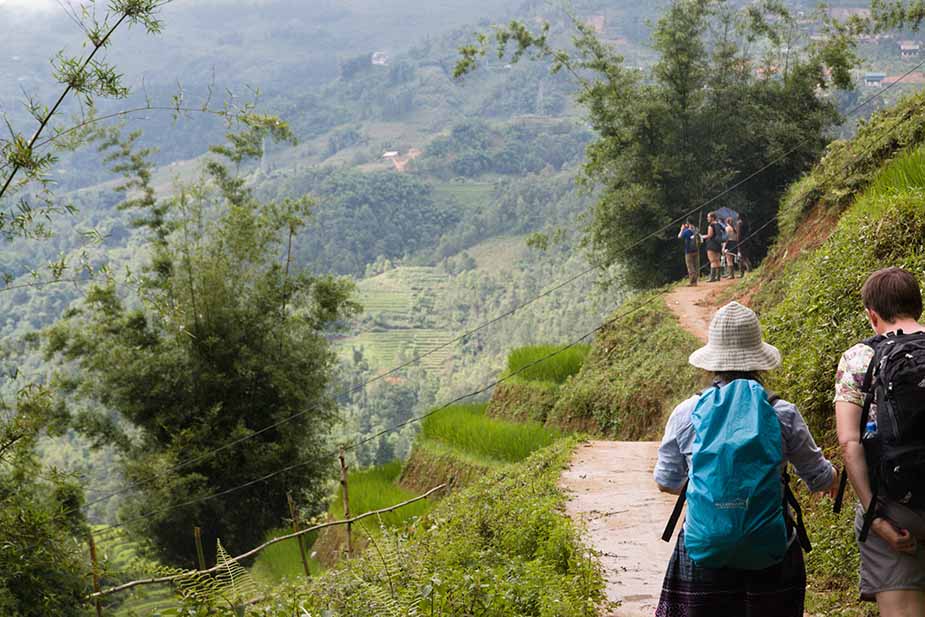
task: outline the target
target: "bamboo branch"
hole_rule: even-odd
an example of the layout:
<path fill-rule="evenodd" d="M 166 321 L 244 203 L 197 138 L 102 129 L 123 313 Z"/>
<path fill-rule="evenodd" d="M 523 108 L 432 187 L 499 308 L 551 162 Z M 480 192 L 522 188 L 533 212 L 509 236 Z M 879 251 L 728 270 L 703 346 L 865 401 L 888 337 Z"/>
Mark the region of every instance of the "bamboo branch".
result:
<path fill-rule="evenodd" d="M 310 532 L 329 527 L 354 523 L 368 517 L 375 516 L 387 513 L 427 498 L 433 494 L 448 487 L 449 483 L 443 483 L 429 490 L 423 494 L 392 506 L 369 512 L 350 518 L 338 521 L 331 521 L 275 538 L 231 559 L 235 561 L 239 561 L 253 556 L 271 545 L 287 540 L 299 537 Z M 91 600 L 128 590 L 135 587 L 144 585 L 168 583 L 193 575 L 211 574 L 220 570 L 222 566 L 216 565 L 209 569 L 160 577 L 136 580 L 89 595 L 86 599 Z"/>
<path fill-rule="evenodd" d="M 31 151 L 51 119 L 55 114 L 67 96 L 74 88 L 73 84 L 68 83 L 53 106 L 44 117 L 30 140 L 27 147 Z M 116 23 L 112 26 L 100 40 L 96 42 L 92 51 L 80 67 L 82 73 L 92 62 L 98 52 L 105 47 L 112 35 L 128 17 L 128 13 L 123 13 Z M 4 195 L 12 182 L 17 173 L 21 168 L 21 164 L 16 164 L 8 176 L 0 191 L 0 198 Z"/>

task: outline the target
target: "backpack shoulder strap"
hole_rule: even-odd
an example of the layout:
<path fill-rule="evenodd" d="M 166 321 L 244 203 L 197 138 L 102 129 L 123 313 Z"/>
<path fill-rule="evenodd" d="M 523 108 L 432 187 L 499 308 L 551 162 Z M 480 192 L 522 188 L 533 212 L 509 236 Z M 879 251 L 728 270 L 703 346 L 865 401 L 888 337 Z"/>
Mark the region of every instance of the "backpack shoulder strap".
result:
<path fill-rule="evenodd" d="M 661 539 L 666 542 L 670 542 L 672 536 L 682 513 L 684 505 L 686 501 L 686 496 L 689 480 L 686 480 L 682 488 L 662 535 Z"/>
<path fill-rule="evenodd" d="M 808 553 L 812 551 L 812 547 L 809 536 L 804 523 L 802 509 L 790 486 L 789 475 L 785 472 L 783 473 L 784 493 L 784 511 L 788 524 L 792 525 L 796 532 L 801 546 L 804 552 Z M 789 512 L 788 505 L 792 510 L 797 520 L 793 520 Z"/>

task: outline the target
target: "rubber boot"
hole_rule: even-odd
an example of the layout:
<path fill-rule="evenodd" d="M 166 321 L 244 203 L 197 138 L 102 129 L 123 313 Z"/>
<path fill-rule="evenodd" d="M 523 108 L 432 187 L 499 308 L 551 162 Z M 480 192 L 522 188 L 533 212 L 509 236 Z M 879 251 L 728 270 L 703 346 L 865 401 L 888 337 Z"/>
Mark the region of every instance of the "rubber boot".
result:
<path fill-rule="evenodd" d="M 719 269 L 711 267 L 711 270 L 709 282 L 715 282 L 719 281 Z"/>

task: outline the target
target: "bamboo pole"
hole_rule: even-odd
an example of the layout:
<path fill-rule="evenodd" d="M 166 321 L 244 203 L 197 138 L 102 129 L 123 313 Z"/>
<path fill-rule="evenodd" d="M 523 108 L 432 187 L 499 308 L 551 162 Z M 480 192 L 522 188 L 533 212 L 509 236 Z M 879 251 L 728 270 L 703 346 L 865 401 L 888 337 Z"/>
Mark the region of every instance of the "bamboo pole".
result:
<path fill-rule="evenodd" d="M 99 571 L 96 548 L 94 537 L 91 530 L 88 536 L 88 540 L 92 567 L 92 577 L 94 592 L 93 596 L 95 600 L 95 606 L 97 617 L 102 617 L 102 610 Z"/>
<path fill-rule="evenodd" d="M 298 533 L 300 525 L 298 511 L 292 497 L 291 493 L 287 493 L 287 497 L 292 523 L 293 533 Z M 310 579 L 311 575 L 309 565 L 306 554 L 302 536 L 301 535 L 296 538 L 298 543 L 301 559 L 306 577 Z"/>
<path fill-rule="evenodd" d="M 304 535 L 308 533 L 329 527 L 355 523 L 368 517 L 384 514 L 430 497 L 433 494 L 448 487 L 449 483 L 443 483 L 418 496 L 388 507 L 372 511 L 348 519 L 327 522 L 303 529 L 297 532 L 275 538 L 240 555 L 231 559 L 238 561 L 252 557 L 271 545 Z M 175 575 L 138 580 L 130 582 L 92 594 L 87 598 L 91 599 L 106 596 L 139 586 L 144 585 L 167 583 L 190 576 L 190 573 L 183 573 Z M 216 565 L 209 569 L 202 571 L 201 574 L 211 574 L 219 571 L 222 566 Z"/>
<path fill-rule="evenodd" d="M 197 557 L 200 571 L 206 570 L 206 565 L 201 535 L 201 528 L 198 526 L 194 526 L 194 535 Z"/>
<path fill-rule="evenodd" d="M 350 517 L 348 483 L 348 468 L 345 462 L 345 456 L 344 449 L 340 447 L 339 455 L 339 459 L 341 471 L 340 482 L 342 490 L 344 513 L 344 518 L 349 521 Z M 352 554 L 352 538 L 351 523 L 346 523 L 346 555 L 349 559 Z"/>

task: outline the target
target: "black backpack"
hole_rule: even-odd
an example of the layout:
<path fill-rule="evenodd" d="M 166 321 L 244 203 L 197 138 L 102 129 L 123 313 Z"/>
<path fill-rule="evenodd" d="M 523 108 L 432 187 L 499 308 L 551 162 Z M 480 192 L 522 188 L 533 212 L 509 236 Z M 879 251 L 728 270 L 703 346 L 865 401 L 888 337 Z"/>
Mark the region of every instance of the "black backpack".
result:
<path fill-rule="evenodd" d="M 877 512 L 878 499 L 882 497 L 918 509 L 925 508 L 925 332 L 906 335 L 899 331 L 895 334 L 877 336 L 863 342 L 874 349 L 875 353 L 867 372 L 862 389 L 865 395 L 860 427 L 872 490 L 872 500 L 868 505 L 859 541 L 865 541 Z M 864 437 L 872 403 L 877 404 L 877 434 L 875 438 Z M 844 476 L 836 502 L 836 513 L 840 510 L 846 478 Z"/>

